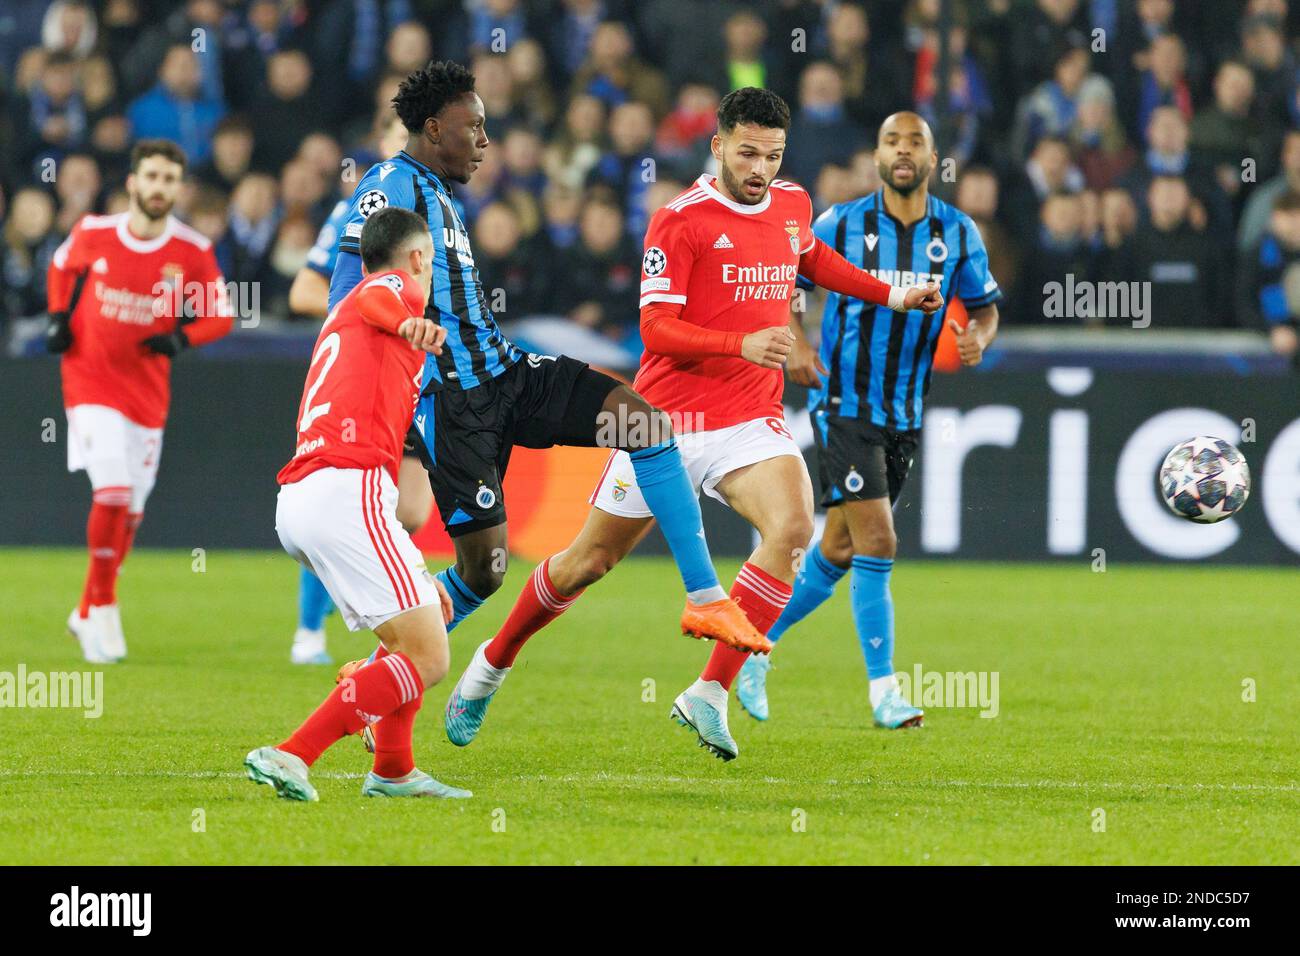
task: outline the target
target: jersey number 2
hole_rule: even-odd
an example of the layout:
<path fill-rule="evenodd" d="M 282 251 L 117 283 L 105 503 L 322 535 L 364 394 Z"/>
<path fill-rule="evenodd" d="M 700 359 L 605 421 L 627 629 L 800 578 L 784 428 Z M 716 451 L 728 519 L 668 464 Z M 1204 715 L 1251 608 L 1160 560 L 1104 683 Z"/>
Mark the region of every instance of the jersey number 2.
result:
<path fill-rule="evenodd" d="M 313 406 L 312 401 L 338 356 L 340 347 L 340 335 L 336 332 L 332 332 L 323 339 L 313 356 L 311 367 L 315 367 L 323 354 L 328 353 L 320 372 L 308 390 L 304 403 L 304 409 L 298 428 L 299 434 L 307 432 L 316 419 L 328 413 L 332 403 L 328 402 Z"/>

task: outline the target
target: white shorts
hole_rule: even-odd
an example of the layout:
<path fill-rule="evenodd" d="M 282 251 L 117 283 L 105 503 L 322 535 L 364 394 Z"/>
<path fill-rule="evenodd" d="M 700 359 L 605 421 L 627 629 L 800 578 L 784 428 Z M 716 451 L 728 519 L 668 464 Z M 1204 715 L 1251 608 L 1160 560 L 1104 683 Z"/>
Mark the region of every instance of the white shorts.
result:
<path fill-rule="evenodd" d="M 727 474 L 751 464 L 787 455 L 802 458 L 802 453 L 781 416 L 772 416 L 741 423 L 721 429 L 686 433 L 675 437 L 683 462 L 694 488 L 725 504 L 725 497 L 715 488 Z M 613 452 L 588 503 L 610 514 L 630 518 L 651 517 L 652 513 L 637 486 L 632 462 L 626 451 Z"/>
<path fill-rule="evenodd" d="M 131 491 L 130 512 L 140 514 L 155 483 L 161 453 L 163 428 L 145 428 L 130 420 L 118 410 L 103 405 L 83 404 L 67 408 L 68 432 L 68 471 L 86 470 L 94 490 L 112 487 L 129 487 Z"/>
<path fill-rule="evenodd" d="M 397 489 L 386 470 L 377 467 L 365 470 L 325 467 L 281 488 L 277 500 L 276 529 L 285 550 L 320 578 L 350 630 L 372 629 L 413 608 L 440 604 L 436 587 L 423 557 L 396 518 Z"/>

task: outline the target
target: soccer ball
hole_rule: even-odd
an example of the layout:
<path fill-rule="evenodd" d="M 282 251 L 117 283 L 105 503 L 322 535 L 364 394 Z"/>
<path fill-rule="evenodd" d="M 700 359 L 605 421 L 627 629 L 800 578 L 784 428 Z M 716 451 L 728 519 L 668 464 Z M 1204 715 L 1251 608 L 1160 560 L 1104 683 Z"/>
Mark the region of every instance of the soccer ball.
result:
<path fill-rule="evenodd" d="M 1175 515 L 1200 523 L 1214 523 L 1234 515 L 1243 507 L 1249 495 L 1251 482 L 1249 469 L 1243 455 L 1231 443 L 1219 438 L 1198 436 L 1179 443 L 1167 454 L 1159 471 L 1160 491 L 1167 505 Z"/>

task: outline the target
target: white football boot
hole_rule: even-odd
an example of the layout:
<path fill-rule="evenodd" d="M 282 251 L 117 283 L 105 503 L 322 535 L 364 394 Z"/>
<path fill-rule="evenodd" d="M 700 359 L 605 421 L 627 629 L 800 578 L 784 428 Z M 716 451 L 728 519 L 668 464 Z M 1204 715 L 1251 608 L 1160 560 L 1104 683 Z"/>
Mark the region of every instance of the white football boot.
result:
<path fill-rule="evenodd" d="M 91 606 L 89 610 L 90 620 L 96 620 L 99 630 L 101 651 L 114 662 L 125 659 L 127 655 L 127 648 L 122 627 L 118 604 L 99 606 Z"/>
<path fill-rule="evenodd" d="M 333 661 L 326 649 L 326 637 L 324 629 L 314 630 L 299 628 L 295 631 L 291 654 L 291 663 L 296 664 L 329 664 Z"/>
<path fill-rule="evenodd" d="M 104 652 L 100 629 L 97 619 L 91 617 L 81 618 L 78 608 L 74 608 L 67 621 L 67 629 L 78 641 L 81 647 L 84 659 L 89 663 L 100 664 L 114 663 L 114 659 Z"/>

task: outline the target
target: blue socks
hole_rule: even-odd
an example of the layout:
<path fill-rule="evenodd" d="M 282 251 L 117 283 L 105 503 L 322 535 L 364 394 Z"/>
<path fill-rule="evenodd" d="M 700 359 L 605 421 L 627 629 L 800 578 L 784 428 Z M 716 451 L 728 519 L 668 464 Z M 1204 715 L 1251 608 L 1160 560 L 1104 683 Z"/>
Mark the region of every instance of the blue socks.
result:
<path fill-rule="evenodd" d="M 768 638 L 775 643 L 786 630 L 800 621 L 827 600 L 832 594 L 837 583 L 847 572 L 828 561 L 821 552 L 819 540 L 810 546 L 803 568 L 797 574 L 792 596 L 779 618 L 768 633 Z"/>
<path fill-rule="evenodd" d="M 851 605 L 858 635 L 866 663 L 869 679 L 888 677 L 893 673 L 894 619 L 892 599 L 889 588 L 889 579 L 893 564 L 892 560 L 859 555 L 855 555 L 852 560 L 851 589 Z"/>
<path fill-rule="evenodd" d="M 301 568 L 300 575 L 299 604 L 299 628 L 314 631 L 320 630 L 323 626 L 325 616 L 333 610 L 334 606 L 326 588 L 314 574 L 305 568 Z"/>
<path fill-rule="evenodd" d="M 469 589 L 457 573 L 454 566 L 449 566 L 435 576 L 446 589 L 452 600 L 454 611 L 453 620 L 446 626 L 449 634 L 458 624 L 481 606 L 485 600 Z"/>
<path fill-rule="evenodd" d="M 683 464 L 674 438 L 664 443 L 629 452 L 638 486 L 647 505 L 657 520 L 678 566 L 687 593 L 694 600 L 714 600 L 725 596 L 711 561 L 703 529 L 699 500 Z M 716 589 L 716 594 L 701 593 Z"/>

